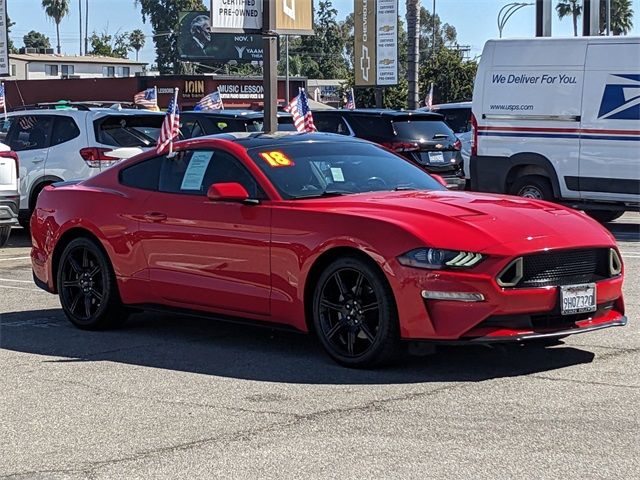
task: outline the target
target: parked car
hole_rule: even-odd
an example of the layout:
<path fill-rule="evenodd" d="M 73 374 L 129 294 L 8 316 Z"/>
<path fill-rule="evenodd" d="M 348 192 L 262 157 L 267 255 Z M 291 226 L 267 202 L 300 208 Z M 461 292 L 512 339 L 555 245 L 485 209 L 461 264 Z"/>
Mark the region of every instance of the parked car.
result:
<path fill-rule="evenodd" d="M 545 202 L 506 196 L 450 191 L 412 162 L 374 143 L 335 134 L 228 134 L 234 140 L 205 137 L 176 143 L 172 157 L 150 151 L 125 161 L 82 183 L 49 185 L 40 195 L 32 222 L 32 264 L 36 283 L 46 291 L 58 294 L 66 316 L 77 327 L 90 330 L 106 328 L 125 320 L 129 307 L 180 310 L 212 317 L 238 318 L 315 333 L 331 358 L 350 367 L 370 367 L 393 359 L 402 340 L 463 343 L 541 341 L 626 324 L 622 294 L 623 269 L 614 238 L 599 224 L 580 212 Z"/>
<path fill-rule="evenodd" d="M 181 113 L 181 138 L 193 138 L 208 135 L 235 132 L 259 132 L 263 130 L 264 113 L 262 111 L 242 110 L 203 110 L 199 111 L 187 111 Z M 289 113 L 278 112 L 278 130 L 283 131 L 296 131 L 292 117 Z"/>
<path fill-rule="evenodd" d="M 120 147 L 150 147 L 155 145 L 164 118 L 164 114 L 140 110 L 113 108 L 97 108 L 81 104 L 63 104 L 57 103 L 27 107 L 23 110 L 10 112 L 6 119 L 0 117 L 0 131 L 5 133 L 4 142 L 20 156 L 20 196 L 19 221 L 22 226 L 27 228 L 39 194 L 44 187 L 55 182 L 88 178 L 119 161 L 105 154 L 111 150 Z"/>
<path fill-rule="evenodd" d="M 17 225 L 19 197 L 19 163 L 17 154 L 13 151 L 5 143 L 0 143 L 0 248 L 5 246 L 9 240 L 12 226 Z"/>
<path fill-rule="evenodd" d="M 466 181 L 466 187 L 470 186 L 470 158 L 473 135 L 471 118 L 472 112 L 472 102 L 459 102 L 453 103 L 434 105 L 431 109 L 424 107 L 418 111 L 429 111 L 443 115 L 445 123 L 449 126 L 461 142 L 461 153 L 463 161 L 463 170 Z"/>
<path fill-rule="evenodd" d="M 330 110 L 313 112 L 314 122 L 318 131 L 357 137 L 372 141 L 399 153 L 426 171 L 437 174 L 444 178 L 448 185 L 454 188 L 464 187 L 464 180 L 462 170 L 461 144 L 451 129 L 445 124 L 441 115 L 431 113 L 375 109 L 362 109 L 344 110 Z"/>
<path fill-rule="evenodd" d="M 604 222 L 620 217 L 624 211 L 640 211 L 640 37 L 579 37 L 517 40 L 493 40 L 486 43 L 478 69 L 473 97 L 473 112 L 475 125 L 475 146 L 471 161 L 471 180 L 474 190 L 509 193 L 527 197 L 559 202 L 582 209 L 595 218 Z"/>

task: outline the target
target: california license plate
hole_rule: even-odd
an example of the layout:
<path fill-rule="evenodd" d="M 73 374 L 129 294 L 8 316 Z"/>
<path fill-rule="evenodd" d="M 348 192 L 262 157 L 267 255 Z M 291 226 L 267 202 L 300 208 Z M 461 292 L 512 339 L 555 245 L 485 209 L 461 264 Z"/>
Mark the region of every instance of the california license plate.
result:
<path fill-rule="evenodd" d="M 430 162 L 433 163 L 444 163 L 445 161 L 444 156 L 442 152 L 428 152 Z"/>
<path fill-rule="evenodd" d="M 569 315 L 596 311 L 597 307 L 596 302 L 596 284 L 594 283 L 588 284 L 561 286 L 560 289 L 561 315 Z"/>

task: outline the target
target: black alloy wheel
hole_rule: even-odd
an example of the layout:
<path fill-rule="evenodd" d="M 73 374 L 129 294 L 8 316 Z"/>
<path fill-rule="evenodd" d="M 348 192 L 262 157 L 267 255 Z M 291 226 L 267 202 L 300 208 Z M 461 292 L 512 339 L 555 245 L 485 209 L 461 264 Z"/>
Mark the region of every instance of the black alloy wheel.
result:
<path fill-rule="evenodd" d="M 356 257 L 347 257 L 335 261 L 322 273 L 316 286 L 313 301 L 313 318 L 316 332 L 323 346 L 330 356 L 339 363 L 348 367 L 365 368 L 388 363 L 398 351 L 399 328 L 396 308 L 392 292 L 383 274 L 374 266 Z"/>
<path fill-rule="evenodd" d="M 108 328 L 119 324 L 126 319 L 126 314 L 121 304 L 114 275 L 106 256 L 94 242 L 86 238 L 76 238 L 66 247 L 61 257 L 58 269 L 57 284 L 61 304 L 66 315 L 71 322 L 79 328 L 89 330 L 96 330 Z"/>

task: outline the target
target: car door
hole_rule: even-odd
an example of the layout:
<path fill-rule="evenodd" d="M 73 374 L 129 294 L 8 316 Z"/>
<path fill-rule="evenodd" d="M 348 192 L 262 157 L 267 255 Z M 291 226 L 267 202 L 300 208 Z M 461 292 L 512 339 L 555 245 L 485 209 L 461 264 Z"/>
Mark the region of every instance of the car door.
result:
<path fill-rule="evenodd" d="M 45 164 L 45 174 L 49 177 L 55 177 L 66 181 L 86 178 L 93 174 L 98 173 L 98 169 L 94 169 L 90 168 L 80 154 L 81 150 L 88 146 L 87 131 L 81 132 L 80 128 L 74 117 L 61 114 L 55 117 L 48 154 Z"/>
<path fill-rule="evenodd" d="M 270 311 L 271 276 L 270 261 L 271 208 L 265 203 L 249 204 L 215 201 L 210 201 L 206 195 L 210 184 L 221 182 L 240 182 L 254 198 L 265 197 L 256 181 L 239 160 L 222 150 L 185 150 L 173 158 L 161 157 L 158 189 L 150 194 L 144 203 L 141 227 L 151 283 L 157 294 L 166 302 L 188 308 L 203 309 L 224 313 L 244 313 L 268 315 Z"/>
<path fill-rule="evenodd" d="M 11 124 L 7 134 L 8 145 L 18 154 L 20 171 L 20 209 L 25 210 L 29 208 L 29 199 L 35 185 L 45 177 L 45 165 L 49 149 L 53 124 L 53 116 L 47 115 L 21 114 L 9 117 Z"/>

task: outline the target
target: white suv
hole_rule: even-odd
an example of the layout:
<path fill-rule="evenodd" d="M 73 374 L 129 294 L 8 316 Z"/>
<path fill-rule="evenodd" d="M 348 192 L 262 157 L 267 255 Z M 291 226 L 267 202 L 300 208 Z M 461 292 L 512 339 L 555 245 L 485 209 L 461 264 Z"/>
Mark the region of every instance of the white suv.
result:
<path fill-rule="evenodd" d="M 164 118 L 164 114 L 132 109 L 122 109 L 117 105 L 111 108 L 93 108 L 83 104 L 56 104 L 38 106 L 33 108 L 9 113 L 7 119 L 0 119 L 0 139 L 19 155 L 20 163 L 20 204 L 19 223 L 27 229 L 39 193 L 46 186 L 55 182 L 85 179 L 110 166 L 118 160 L 104 154 L 112 150 L 123 147 L 152 147 L 156 142 Z"/>

